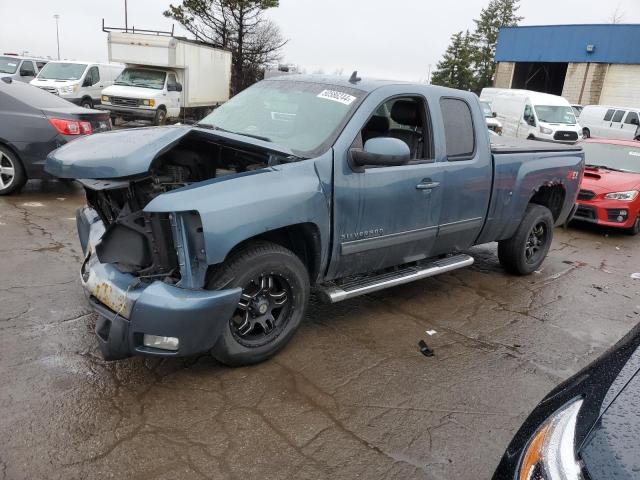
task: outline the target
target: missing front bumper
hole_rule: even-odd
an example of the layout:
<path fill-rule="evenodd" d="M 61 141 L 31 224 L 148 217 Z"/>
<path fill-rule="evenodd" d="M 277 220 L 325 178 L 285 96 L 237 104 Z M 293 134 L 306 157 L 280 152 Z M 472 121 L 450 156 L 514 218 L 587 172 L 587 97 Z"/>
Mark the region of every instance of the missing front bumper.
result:
<path fill-rule="evenodd" d="M 94 247 L 104 232 L 104 226 L 92 209 L 85 208 L 78 211 L 77 217 L 80 240 L 87 256 L 82 269 L 82 282 L 91 306 L 100 316 L 95 327 L 102 354 L 106 360 L 116 360 L 136 355 L 170 357 L 189 356 L 210 351 L 218 340 L 223 328 L 229 321 L 239 301 L 241 289 L 210 291 L 180 288 L 160 281 L 145 283 L 130 274 L 120 272 L 113 265 L 100 263 L 94 252 Z M 179 347 L 176 351 L 165 350 L 145 346 L 143 340 L 145 334 L 179 339 Z"/>

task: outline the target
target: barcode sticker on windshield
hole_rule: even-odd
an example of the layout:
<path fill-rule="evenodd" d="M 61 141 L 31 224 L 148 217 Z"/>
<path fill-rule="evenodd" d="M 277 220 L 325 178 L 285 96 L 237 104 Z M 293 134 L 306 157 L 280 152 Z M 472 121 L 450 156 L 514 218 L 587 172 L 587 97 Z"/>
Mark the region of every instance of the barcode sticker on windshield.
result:
<path fill-rule="evenodd" d="M 346 105 L 350 105 L 357 97 L 342 92 L 330 90 L 324 90 L 316 97 L 338 102 Z"/>

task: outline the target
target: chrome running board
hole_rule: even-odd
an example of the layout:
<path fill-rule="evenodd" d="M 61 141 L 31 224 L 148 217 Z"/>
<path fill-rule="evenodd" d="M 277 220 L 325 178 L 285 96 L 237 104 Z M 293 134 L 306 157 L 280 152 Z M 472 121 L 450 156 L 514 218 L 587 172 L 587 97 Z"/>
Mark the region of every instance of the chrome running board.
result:
<path fill-rule="evenodd" d="M 339 285 L 331 284 L 320 287 L 317 291 L 321 300 L 327 303 L 335 303 L 355 297 L 429 277 L 472 265 L 474 261 L 473 257 L 465 254 L 460 254 L 431 262 L 402 268 L 392 272 L 388 272 L 373 276 L 369 276 L 346 282 Z"/>

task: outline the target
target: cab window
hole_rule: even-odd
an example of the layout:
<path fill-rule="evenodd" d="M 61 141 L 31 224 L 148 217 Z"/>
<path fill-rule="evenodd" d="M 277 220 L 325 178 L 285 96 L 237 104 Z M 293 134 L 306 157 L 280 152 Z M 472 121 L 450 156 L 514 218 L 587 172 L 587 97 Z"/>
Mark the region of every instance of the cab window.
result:
<path fill-rule="evenodd" d="M 446 146 L 447 157 L 448 161 L 458 161 L 472 159 L 475 153 L 476 143 L 475 132 L 471 110 L 469 104 L 464 100 L 457 98 L 442 98 L 440 102 L 443 118 L 445 130 Z"/>
<path fill-rule="evenodd" d="M 35 76 L 36 72 L 33 63 L 30 61 L 24 60 L 20 68 L 20 75 L 23 76 Z"/>
<path fill-rule="evenodd" d="M 396 138 L 406 143 L 410 151 L 410 157 L 413 162 L 432 161 L 433 157 L 431 128 L 428 120 L 425 100 L 421 97 L 405 96 L 388 99 L 378 106 L 375 112 L 367 122 L 354 143 L 364 145 L 370 139 L 383 137 Z"/>

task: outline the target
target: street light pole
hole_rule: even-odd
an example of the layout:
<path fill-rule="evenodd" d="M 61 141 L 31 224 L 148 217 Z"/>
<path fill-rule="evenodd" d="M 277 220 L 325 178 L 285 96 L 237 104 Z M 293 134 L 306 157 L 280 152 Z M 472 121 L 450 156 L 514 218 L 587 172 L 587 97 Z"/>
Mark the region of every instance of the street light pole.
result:
<path fill-rule="evenodd" d="M 59 35 L 59 31 L 58 24 L 60 15 L 56 14 L 53 16 L 55 19 L 56 23 L 56 27 L 57 47 L 57 59 L 60 60 L 60 50 Z"/>
<path fill-rule="evenodd" d="M 127 4 L 127 0 L 124 0 L 125 8 L 125 31 L 128 31 L 128 21 Z"/>

